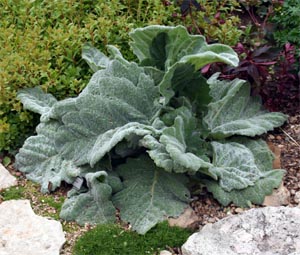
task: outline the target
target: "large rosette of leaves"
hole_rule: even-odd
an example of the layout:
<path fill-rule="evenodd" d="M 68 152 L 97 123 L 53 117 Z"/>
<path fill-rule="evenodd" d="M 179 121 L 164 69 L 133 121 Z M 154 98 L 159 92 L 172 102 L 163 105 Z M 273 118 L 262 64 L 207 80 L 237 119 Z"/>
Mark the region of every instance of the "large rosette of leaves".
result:
<path fill-rule="evenodd" d="M 206 64 L 220 61 L 235 66 L 239 62 L 236 54 L 229 46 L 218 44 L 208 45 L 202 36 L 189 35 L 184 27 L 149 26 L 131 32 L 133 50 L 140 63 L 128 62 L 114 46 L 108 46 L 109 57 L 89 45 L 84 46 L 83 57 L 92 69 L 94 73 L 85 89 L 76 97 L 58 101 L 52 96 L 37 88 L 22 90 L 18 95 L 25 108 L 41 114 L 41 123 L 37 128 L 37 134 L 27 139 L 16 158 L 16 166 L 31 179 L 40 183 L 44 192 L 54 191 L 63 181 L 75 185 L 62 208 L 61 217 L 67 220 L 76 220 L 79 224 L 113 222 L 116 208 L 120 210 L 122 220 L 129 222 L 134 230 L 143 234 L 157 223 L 170 216 L 175 217 L 181 214 L 189 201 L 188 181 L 193 179 L 193 185 L 197 179 L 201 186 L 205 185 L 222 204 L 226 205 L 231 202 L 244 207 L 252 203 L 262 203 L 264 197 L 279 185 L 283 174 L 282 170 L 272 170 L 272 156 L 264 142 L 251 138 L 278 127 L 286 120 L 286 116 L 280 113 L 270 113 L 261 108 L 260 99 L 250 97 L 249 86 L 242 80 L 227 81 L 219 80 L 217 74 L 206 80 L 198 70 Z M 83 182 L 78 189 L 75 179 Z"/>

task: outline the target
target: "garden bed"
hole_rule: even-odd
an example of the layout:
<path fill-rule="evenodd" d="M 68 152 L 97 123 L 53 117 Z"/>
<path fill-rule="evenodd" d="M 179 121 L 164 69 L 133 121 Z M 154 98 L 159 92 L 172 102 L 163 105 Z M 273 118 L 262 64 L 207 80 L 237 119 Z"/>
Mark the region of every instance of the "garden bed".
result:
<path fill-rule="evenodd" d="M 282 180 L 285 187 L 285 201 L 279 201 L 276 205 L 297 206 L 300 202 L 300 120 L 299 69 L 298 10 L 300 6 L 295 0 L 279 1 L 224 1 L 217 4 L 206 1 L 183 0 L 172 5 L 170 1 L 158 1 L 154 4 L 130 1 L 121 5 L 113 0 L 110 7 L 103 3 L 76 4 L 73 9 L 62 4 L 69 12 L 53 15 L 39 11 L 40 6 L 29 3 L 16 8 L 9 4 L 3 8 L 7 23 L 12 25 L 3 26 L 4 32 L 10 34 L 15 21 L 15 15 L 19 17 L 17 27 L 31 31 L 42 39 L 35 48 L 46 54 L 43 59 L 40 52 L 34 52 L 25 64 L 17 62 L 24 56 L 6 54 L 6 47 L 1 54 L 15 60 L 2 62 L 5 80 L 0 98 L 4 99 L 0 109 L 0 160 L 18 180 L 18 186 L 0 192 L 0 201 L 14 199 L 29 199 L 36 214 L 62 221 L 67 240 L 61 254 L 70 255 L 78 238 L 94 227 L 88 224 L 83 227 L 74 222 L 65 222 L 60 217 L 79 222 L 111 223 L 115 220 L 126 232 L 130 227 L 142 235 L 165 217 L 178 215 L 189 202 L 198 219 L 193 226 L 196 230 L 208 223 L 213 223 L 229 215 L 241 213 L 246 210 L 243 206 L 260 207 L 265 195 L 280 184 L 284 171 L 271 171 L 272 158 L 265 143 L 255 139 L 259 136 L 275 149 L 277 160 L 275 169 L 280 168 L 287 170 Z M 14 37 L 8 37 L 7 45 L 12 44 L 28 57 L 26 44 L 30 45 L 33 37 L 29 32 L 18 34 Z M 180 27 L 140 28 L 131 33 L 129 42 L 127 32 L 136 27 L 149 24 L 185 25 Z M 37 124 L 37 115 L 30 113 L 26 109 L 41 114 L 41 122 L 36 131 L 37 135 L 28 139 L 20 151 L 21 144 Z M 40 31 L 36 19 L 46 22 L 55 30 Z M 66 202 L 67 193 L 78 178 L 84 182 L 72 191 L 70 199 Z M 83 47 L 82 55 L 95 74 L 89 83 L 92 73 L 83 62 L 80 53 L 83 42 L 91 42 Z M 97 29 L 102 24 L 113 24 L 112 30 L 109 25 L 102 36 Z M 261 95 L 263 105 L 272 112 L 264 111 L 260 106 L 260 100 L 249 95 Z M 180 255 L 180 248 L 166 245 L 166 249 Z M 73 20 L 73 12 L 85 14 L 82 18 Z M 26 180 L 25 172 L 42 186 Z M 140 201 L 136 193 L 146 194 L 146 201 Z M 59 100 L 71 96 L 70 100 L 58 102 L 52 95 L 43 92 L 51 93 Z M 16 165 L 22 172 L 13 167 L 13 157 L 16 153 Z M 10 39 L 17 37 L 24 49 Z M 145 217 L 144 226 L 138 219 L 142 213 Z M 53 46 L 47 37 L 55 34 Z M 283 113 L 292 114 L 281 128 L 286 117 Z M 120 219 L 136 223 L 129 226 Z M 99 12 L 108 15 L 98 20 Z M 137 64 L 126 61 L 139 58 Z M 107 43 L 114 44 L 104 50 Z M 104 53 L 97 51 L 98 44 Z M 43 62 L 37 65 L 36 58 Z M 70 27 L 69 17 L 74 26 Z M 194 34 L 207 36 L 202 38 Z M 227 44 L 222 46 L 214 42 Z"/>
<path fill-rule="evenodd" d="M 300 115 L 289 117 L 288 122 L 282 127 L 268 133 L 264 138 L 267 141 L 273 143 L 276 147 L 280 149 L 281 159 L 281 167 L 287 171 L 284 177 L 284 186 L 290 191 L 290 203 L 286 206 L 298 206 L 300 202 L 297 197 L 300 192 Z M 15 169 L 10 164 L 7 168 L 11 173 L 18 178 L 18 186 L 0 193 L 0 200 L 17 199 L 29 199 L 36 214 L 43 216 L 50 217 L 58 220 L 59 210 L 65 197 L 67 192 L 71 187 L 67 186 L 62 187 L 50 194 L 42 194 L 40 191 L 40 186 L 27 180 L 24 174 Z M 226 207 L 222 206 L 208 193 L 202 193 L 192 198 L 191 206 L 196 214 L 199 218 L 199 222 L 195 224 L 195 228 L 200 228 L 208 223 L 213 223 L 227 216 L 240 213 L 248 209 L 239 208 L 232 204 Z M 71 255 L 76 240 L 86 232 L 94 228 L 88 224 L 83 227 L 74 222 L 66 222 L 61 220 L 66 236 L 67 241 L 63 248 L 61 255 Z M 175 251 L 179 251 L 178 247 L 168 247 Z M 126 229 L 126 223 L 123 228 Z"/>

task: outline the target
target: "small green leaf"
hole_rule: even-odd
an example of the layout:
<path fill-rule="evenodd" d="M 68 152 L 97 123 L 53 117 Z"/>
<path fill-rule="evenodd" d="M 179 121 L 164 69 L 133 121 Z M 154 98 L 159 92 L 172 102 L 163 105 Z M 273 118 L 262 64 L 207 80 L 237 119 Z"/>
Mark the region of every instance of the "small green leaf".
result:
<path fill-rule="evenodd" d="M 7 156 L 5 156 L 2 161 L 2 163 L 6 168 L 11 162 L 11 158 Z"/>
<path fill-rule="evenodd" d="M 165 146 L 167 152 L 168 152 L 174 163 L 174 171 L 179 173 L 188 171 L 191 172 L 196 172 L 200 170 L 200 168 L 207 168 L 211 167 L 209 160 L 205 154 L 206 150 L 205 146 L 206 142 L 201 139 L 199 131 L 197 131 L 196 120 L 193 116 L 191 116 L 187 110 L 186 115 L 176 117 L 174 125 L 163 130 L 163 134 L 161 136 L 159 141 Z"/>
<path fill-rule="evenodd" d="M 256 140 L 247 137 L 237 136 L 236 137 L 230 138 L 229 141 L 239 143 L 247 147 L 253 154 L 255 161 L 256 164 L 261 171 L 268 171 L 273 168 L 273 164 L 274 156 L 272 152 L 265 141 L 261 139 L 254 139 Z"/>

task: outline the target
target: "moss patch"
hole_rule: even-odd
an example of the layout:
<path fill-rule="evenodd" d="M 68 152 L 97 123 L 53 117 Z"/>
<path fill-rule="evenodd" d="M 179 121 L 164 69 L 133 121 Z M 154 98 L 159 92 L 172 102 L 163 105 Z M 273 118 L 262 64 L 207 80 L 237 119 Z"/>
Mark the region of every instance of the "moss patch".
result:
<path fill-rule="evenodd" d="M 0 196 L 3 201 L 11 200 L 16 199 L 22 199 L 24 196 L 24 192 L 25 188 L 23 187 L 11 187 L 9 188 L 4 190 L 0 192 Z"/>
<path fill-rule="evenodd" d="M 127 255 L 159 254 L 159 251 L 167 249 L 167 247 L 180 247 L 185 242 L 192 232 L 186 229 L 182 229 L 177 227 L 170 227 L 167 222 L 164 222 L 159 224 L 144 235 L 140 235 L 131 231 L 127 231 L 116 225 L 100 225 L 85 234 L 80 238 L 78 240 L 75 245 L 73 255 L 116 255 L 120 254 L 124 255 L 129 254 Z"/>

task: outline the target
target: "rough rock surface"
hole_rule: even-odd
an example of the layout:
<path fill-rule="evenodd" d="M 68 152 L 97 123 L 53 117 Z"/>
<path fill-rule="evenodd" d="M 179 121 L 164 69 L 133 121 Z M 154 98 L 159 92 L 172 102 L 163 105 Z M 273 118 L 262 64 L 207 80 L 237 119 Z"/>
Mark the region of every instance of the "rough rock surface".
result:
<path fill-rule="evenodd" d="M 172 226 L 177 226 L 183 228 L 189 228 L 193 229 L 197 228 L 195 227 L 198 223 L 199 222 L 199 218 L 191 207 L 189 207 L 185 209 L 185 210 L 179 217 L 175 218 L 169 218 L 168 221 L 169 225 Z"/>
<path fill-rule="evenodd" d="M 294 200 L 299 206 L 300 204 L 300 191 L 299 191 L 295 193 Z"/>
<path fill-rule="evenodd" d="M 275 206 L 288 205 L 290 202 L 290 194 L 289 190 L 285 187 L 283 186 L 283 182 L 278 189 L 274 189 L 273 193 L 270 195 L 265 197 L 263 204 L 263 205 L 268 206 Z"/>
<path fill-rule="evenodd" d="M 58 255 L 65 241 L 65 237 L 60 222 L 53 220 L 49 220 L 43 217 L 35 215 L 30 205 L 30 200 L 10 200 L 0 204 L 0 255 Z"/>
<path fill-rule="evenodd" d="M 280 207 L 266 207 L 264 208 L 252 209 L 241 214 L 225 218 L 216 223 L 207 225 L 199 232 L 192 235 L 182 247 L 182 251 L 183 255 L 245 255 L 249 254 L 262 255 L 300 255 L 300 208 Z"/>
<path fill-rule="evenodd" d="M 17 185 L 17 179 L 8 172 L 5 167 L 1 164 L 0 165 L 0 190 L 13 186 Z"/>

